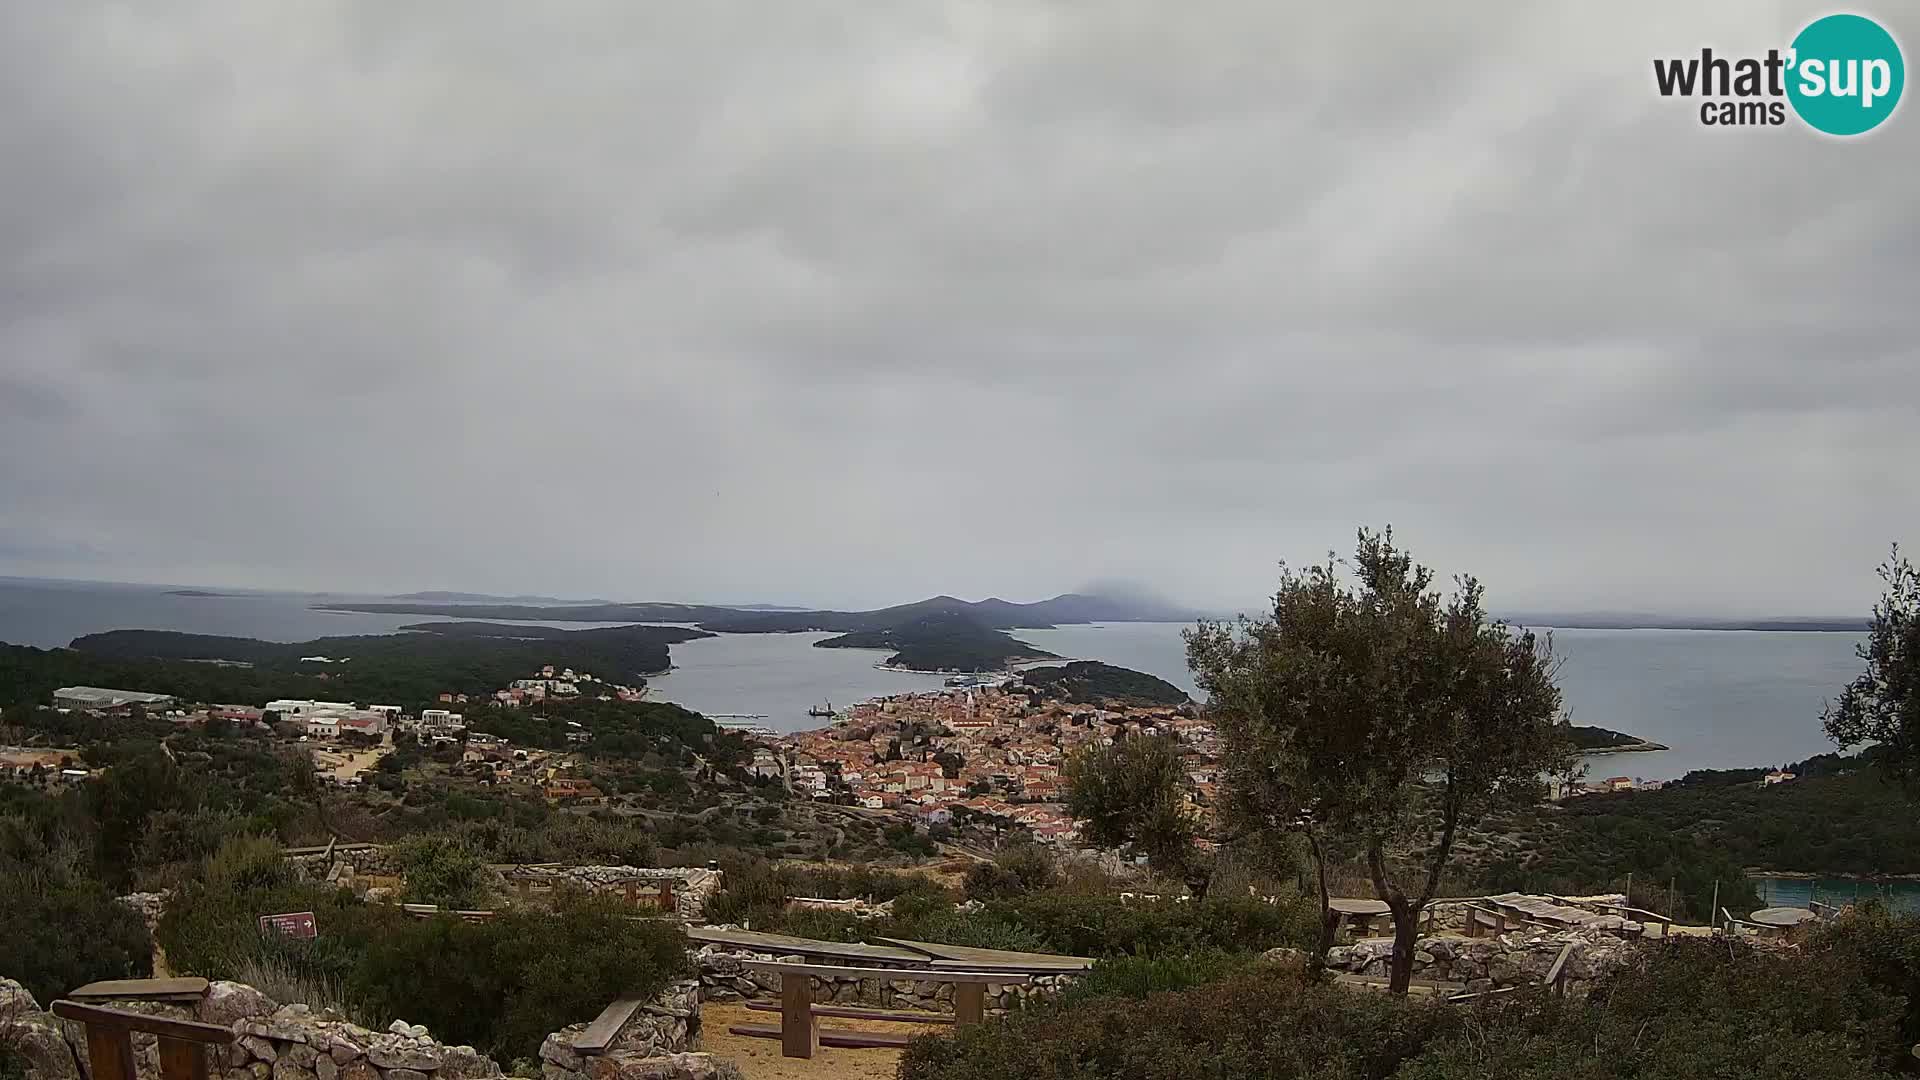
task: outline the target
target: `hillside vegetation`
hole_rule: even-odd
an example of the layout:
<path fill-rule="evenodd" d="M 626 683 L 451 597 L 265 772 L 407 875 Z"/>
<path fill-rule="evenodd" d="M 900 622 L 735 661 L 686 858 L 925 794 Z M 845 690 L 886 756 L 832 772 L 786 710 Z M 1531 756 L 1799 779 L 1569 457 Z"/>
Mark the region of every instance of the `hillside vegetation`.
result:
<path fill-rule="evenodd" d="M 1173 684 L 1150 674 L 1094 661 L 1073 661 L 1061 666 L 1046 665 L 1028 669 L 1021 674 L 1024 684 L 1041 692 L 1042 696 L 1052 700 L 1080 703 L 1110 703 L 1139 706 L 1162 706 L 1188 704 L 1190 697 Z"/>
<path fill-rule="evenodd" d="M 912 670 L 965 673 L 1002 671 L 1016 661 L 1056 658 L 1054 654 L 1035 647 L 988 626 L 972 616 L 958 613 L 934 613 L 922 615 L 898 626 L 852 632 L 816 642 L 816 647 L 891 650 L 886 666 Z"/>

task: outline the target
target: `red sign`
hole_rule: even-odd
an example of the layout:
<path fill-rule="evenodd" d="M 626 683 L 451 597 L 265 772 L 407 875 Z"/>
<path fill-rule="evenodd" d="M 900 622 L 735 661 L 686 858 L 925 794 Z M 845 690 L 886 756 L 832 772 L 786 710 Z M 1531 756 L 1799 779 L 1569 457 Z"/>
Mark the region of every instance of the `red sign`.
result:
<path fill-rule="evenodd" d="M 259 918 L 259 925 L 262 932 L 277 932 L 289 937 L 303 939 L 312 939 L 317 937 L 317 927 L 314 912 L 302 912 L 272 915 L 264 915 Z"/>

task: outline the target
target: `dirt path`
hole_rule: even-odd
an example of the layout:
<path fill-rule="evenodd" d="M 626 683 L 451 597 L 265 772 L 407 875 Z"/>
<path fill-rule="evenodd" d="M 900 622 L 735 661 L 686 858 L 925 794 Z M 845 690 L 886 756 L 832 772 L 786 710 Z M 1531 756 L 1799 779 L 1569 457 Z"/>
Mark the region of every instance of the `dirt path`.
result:
<path fill-rule="evenodd" d="M 750 1080 L 893 1080 L 901 1054 L 898 1050 L 821 1048 L 813 1059 L 783 1058 L 778 1040 L 733 1035 L 726 1029 L 735 1024 L 778 1025 L 778 1013 L 749 1011 L 740 1003 L 709 1003 L 702 1005 L 701 1049 L 734 1062 Z M 926 1026 L 822 1017 L 821 1027 L 907 1034 L 942 1033 L 952 1028 L 935 1024 Z"/>

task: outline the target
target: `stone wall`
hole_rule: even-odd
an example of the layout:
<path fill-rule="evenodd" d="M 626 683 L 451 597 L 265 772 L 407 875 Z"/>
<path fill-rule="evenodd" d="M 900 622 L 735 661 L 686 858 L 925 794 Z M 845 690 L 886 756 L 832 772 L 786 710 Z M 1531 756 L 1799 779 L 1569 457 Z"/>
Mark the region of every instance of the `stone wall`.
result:
<path fill-rule="evenodd" d="M 401 877 L 401 867 L 390 847 L 386 845 L 365 844 L 335 849 L 331 855 L 321 852 L 291 854 L 285 857 L 300 876 L 310 880 L 324 880 L 334 876 L 344 876 L 350 881 L 352 877 L 374 875 L 392 877 Z"/>
<path fill-rule="evenodd" d="M 548 889 L 565 886 L 603 893 L 625 894 L 630 886 L 643 890 L 655 888 L 663 881 L 673 884 L 676 917 L 688 922 L 702 922 L 706 903 L 721 886 L 721 873 L 703 868 L 644 868 L 620 865 L 521 865 L 495 867 L 492 886 L 504 894 L 522 893 L 526 887 Z M 402 868 L 388 845 L 356 845 L 335 850 L 332 855 L 311 852 L 289 855 L 286 860 L 307 880 L 326 880 L 351 888 L 356 878 L 370 876 L 403 877 Z"/>
<path fill-rule="evenodd" d="M 721 886 L 721 872 L 702 868 L 641 868 L 621 865 L 617 866 L 593 865 L 585 866 L 527 865 L 505 868 L 502 872 L 505 885 L 519 890 L 523 885 L 543 888 L 572 887 L 592 892 L 625 894 L 630 886 L 642 890 L 657 888 L 663 881 L 673 886 L 676 915 L 685 922 L 703 922 L 705 905 Z"/>
<path fill-rule="evenodd" d="M 901 966 L 899 979 L 862 979 L 851 977 L 815 976 L 811 979 L 815 1003 L 857 1004 L 888 1009 L 953 1013 L 953 985 L 915 978 L 916 968 Z M 774 961 L 844 966 L 828 960 L 794 955 L 782 956 L 707 945 L 693 953 L 704 1001 L 779 1001 L 781 975 L 747 968 L 744 961 Z M 1072 975 L 1036 975 L 1030 985 L 987 984 L 985 1005 L 989 1013 L 1001 1013 L 1020 1006 L 1027 998 L 1055 995 L 1076 980 Z M 861 967 L 895 967 L 879 961 L 860 961 Z"/>
<path fill-rule="evenodd" d="M 1636 946 L 1633 941 L 1598 931 L 1560 931 L 1527 930 L 1480 938 L 1448 936 L 1423 937 L 1417 941 L 1413 978 L 1464 984 L 1468 992 L 1540 984 L 1565 945 L 1573 944 L 1565 970 L 1569 994 L 1583 994 L 1593 981 L 1631 961 Z M 1328 954 L 1328 967 L 1361 975 L 1387 976 L 1392 939 L 1371 939 L 1333 949 Z"/>

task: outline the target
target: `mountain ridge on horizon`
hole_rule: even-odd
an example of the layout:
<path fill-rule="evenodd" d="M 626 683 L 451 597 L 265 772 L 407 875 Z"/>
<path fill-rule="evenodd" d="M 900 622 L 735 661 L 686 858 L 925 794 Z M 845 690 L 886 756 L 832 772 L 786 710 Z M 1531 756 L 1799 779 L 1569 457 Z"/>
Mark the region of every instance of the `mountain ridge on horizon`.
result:
<path fill-rule="evenodd" d="M 1141 598 L 1118 598 L 1079 593 L 1067 593 L 1025 604 L 994 597 L 971 602 L 943 594 L 910 603 L 865 610 L 802 609 L 759 605 L 748 607 L 657 602 L 545 605 L 405 600 L 398 602 L 351 602 L 313 605 L 320 610 L 451 616 L 496 620 L 586 622 L 692 622 L 714 632 L 781 632 L 826 631 L 842 633 L 890 628 L 931 614 L 966 615 L 993 629 L 1047 629 L 1063 623 L 1189 621 L 1203 616 L 1198 610 Z"/>

